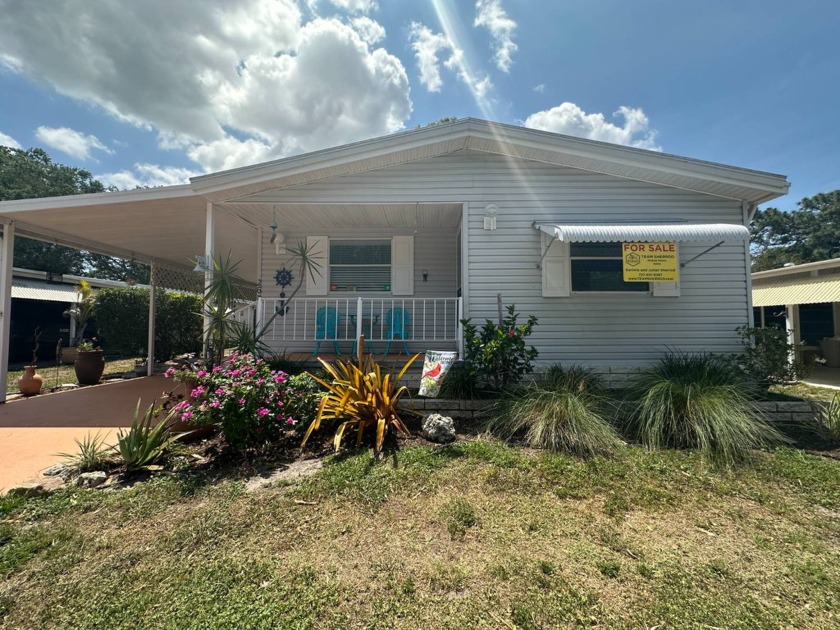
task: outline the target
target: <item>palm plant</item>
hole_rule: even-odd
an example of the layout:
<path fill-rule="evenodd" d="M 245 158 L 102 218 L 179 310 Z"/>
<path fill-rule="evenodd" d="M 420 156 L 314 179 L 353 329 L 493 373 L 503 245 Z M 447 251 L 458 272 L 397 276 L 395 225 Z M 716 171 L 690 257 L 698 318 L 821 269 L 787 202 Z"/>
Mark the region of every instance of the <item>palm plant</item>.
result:
<path fill-rule="evenodd" d="M 738 369 L 725 357 L 709 354 L 692 354 L 669 352 L 654 365 L 642 371 L 638 380 L 630 390 L 630 399 L 634 407 L 629 416 L 631 429 L 642 443 L 649 448 L 697 448 L 705 455 L 729 465 L 746 458 L 750 451 L 785 439 L 759 414 L 748 392 L 749 388 Z"/>
<path fill-rule="evenodd" d="M 117 437 L 118 443 L 117 448 L 128 470 L 142 469 L 151 465 L 160 458 L 171 444 L 185 435 L 185 433 L 173 434 L 168 427 L 169 422 L 177 412 L 173 409 L 153 426 L 157 411 L 154 405 L 149 406 L 144 414 L 140 416 L 140 400 L 138 400 L 131 427 L 127 432 L 119 431 Z"/>
<path fill-rule="evenodd" d="M 331 379 L 321 379 L 311 374 L 312 378 L 327 390 L 320 402 L 315 420 L 310 425 L 303 439 L 302 448 L 306 443 L 313 431 L 318 430 L 323 421 L 340 421 L 333 438 L 333 446 L 337 451 L 346 432 L 356 430 L 356 446 L 361 445 L 365 431 L 369 428 L 375 428 L 376 434 L 374 452 L 378 456 L 381 452 L 386 432 L 390 427 L 404 435 L 410 435 L 400 415 L 413 412 L 399 409 L 400 398 L 409 390 L 399 382 L 419 355 L 415 355 L 409 359 L 395 377 L 392 373 L 383 374 L 380 366 L 373 360 L 373 356 L 364 357 L 364 339 L 360 339 L 357 362 L 337 360 L 332 364 L 318 358 Z"/>
<path fill-rule="evenodd" d="M 78 346 L 83 339 L 87 324 L 93 314 L 96 298 L 91 286 L 87 280 L 80 280 L 79 284 L 76 288 L 77 301 L 74 306 L 68 309 L 64 312 L 64 317 L 70 317 L 75 321 L 76 325 L 75 335 L 70 345 L 74 347 Z"/>
<path fill-rule="evenodd" d="M 487 426 L 489 431 L 506 440 L 520 437 L 530 446 L 557 452 L 567 452 L 583 456 L 591 456 L 608 453 L 622 444 L 621 440 L 607 419 L 610 401 L 598 376 L 590 370 L 577 366 L 563 367 L 557 364 L 548 370 L 542 383 L 536 384 L 511 392 L 506 400 L 500 404 Z"/>

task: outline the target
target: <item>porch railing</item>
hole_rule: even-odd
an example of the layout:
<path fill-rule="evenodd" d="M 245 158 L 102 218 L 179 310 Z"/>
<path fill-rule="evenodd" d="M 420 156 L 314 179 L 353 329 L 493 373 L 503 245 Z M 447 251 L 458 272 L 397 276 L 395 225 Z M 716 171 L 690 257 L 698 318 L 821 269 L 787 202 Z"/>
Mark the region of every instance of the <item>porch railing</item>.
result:
<path fill-rule="evenodd" d="M 259 298 L 257 306 L 257 316 L 260 327 L 270 322 L 264 339 L 269 342 L 321 342 L 325 344 L 333 342 L 356 342 L 363 334 L 366 341 L 375 344 L 379 352 L 389 340 L 394 348 L 403 341 L 419 350 L 416 345 L 434 342 L 455 345 L 460 352 L 461 339 L 462 299 L 457 297 L 448 298 L 333 298 L 297 298 L 287 303 L 281 299 Z"/>

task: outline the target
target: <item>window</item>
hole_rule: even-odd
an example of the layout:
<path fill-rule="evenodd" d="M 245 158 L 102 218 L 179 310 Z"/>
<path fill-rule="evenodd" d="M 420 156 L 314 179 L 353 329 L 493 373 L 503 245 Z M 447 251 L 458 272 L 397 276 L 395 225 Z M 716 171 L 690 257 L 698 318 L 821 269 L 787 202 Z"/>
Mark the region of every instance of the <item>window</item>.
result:
<path fill-rule="evenodd" d="M 329 239 L 329 287 L 332 292 L 354 291 L 359 292 L 391 291 L 391 240 L 360 240 Z"/>
<path fill-rule="evenodd" d="M 646 282 L 624 282 L 623 277 L 622 250 L 620 242 L 584 242 L 570 244 L 571 270 L 571 290 L 577 292 L 646 292 L 650 290 L 650 285 Z"/>

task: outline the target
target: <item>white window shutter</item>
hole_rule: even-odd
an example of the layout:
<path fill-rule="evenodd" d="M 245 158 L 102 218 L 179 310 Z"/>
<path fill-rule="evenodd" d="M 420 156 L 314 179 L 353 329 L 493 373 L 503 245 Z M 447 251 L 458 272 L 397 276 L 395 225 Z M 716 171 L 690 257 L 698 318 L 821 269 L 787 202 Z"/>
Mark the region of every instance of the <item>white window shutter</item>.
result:
<path fill-rule="evenodd" d="M 679 275 L 677 281 L 665 282 L 655 282 L 651 283 L 651 287 L 652 295 L 656 297 L 680 297 L 680 284 Z M 679 263 L 679 250 L 677 250 L 678 274 L 680 270 Z"/>
<path fill-rule="evenodd" d="M 306 296 L 316 296 L 327 295 L 329 286 L 329 263 L 327 254 L 328 250 L 328 237 L 324 236 L 307 236 L 307 250 L 313 262 L 316 263 L 316 269 L 312 273 L 305 271 Z"/>
<path fill-rule="evenodd" d="M 569 297 L 571 292 L 571 267 L 569 243 L 553 239 L 545 233 L 541 233 L 541 244 L 540 255 L 546 254 L 542 260 L 542 297 Z"/>
<path fill-rule="evenodd" d="M 676 297 L 680 296 L 680 280 L 670 282 L 657 282 L 651 283 L 652 287 L 652 295 L 658 297 Z"/>
<path fill-rule="evenodd" d="M 392 280 L 391 287 L 393 295 L 414 295 L 414 236 L 394 236 L 392 240 Z"/>

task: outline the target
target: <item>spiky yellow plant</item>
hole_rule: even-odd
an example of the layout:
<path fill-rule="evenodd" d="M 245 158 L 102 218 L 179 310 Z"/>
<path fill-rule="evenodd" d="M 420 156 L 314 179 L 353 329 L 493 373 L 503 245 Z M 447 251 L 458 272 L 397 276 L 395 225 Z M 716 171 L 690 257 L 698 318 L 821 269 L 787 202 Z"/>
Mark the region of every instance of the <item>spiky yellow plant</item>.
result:
<path fill-rule="evenodd" d="M 346 432 L 356 431 L 356 444 L 360 445 L 367 428 L 376 427 L 375 452 L 378 456 L 381 451 L 386 431 L 391 427 L 404 435 L 410 435 L 400 415 L 414 412 L 399 409 L 399 401 L 408 390 L 406 386 L 399 383 L 409 368 L 419 355 L 415 355 L 409 359 L 395 377 L 392 372 L 383 374 L 382 368 L 374 361 L 373 356 L 363 357 L 363 340 L 360 344 L 357 361 L 336 359 L 333 365 L 319 358 L 320 363 L 332 379 L 328 382 L 312 375 L 328 392 L 321 400 L 315 420 L 311 423 L 303 439 L 302 446 L 306 444 L 312 432 L 319 429 L 322 421 L 340 421 L 333 438 L 334 447 L 337 451 Z"/>

